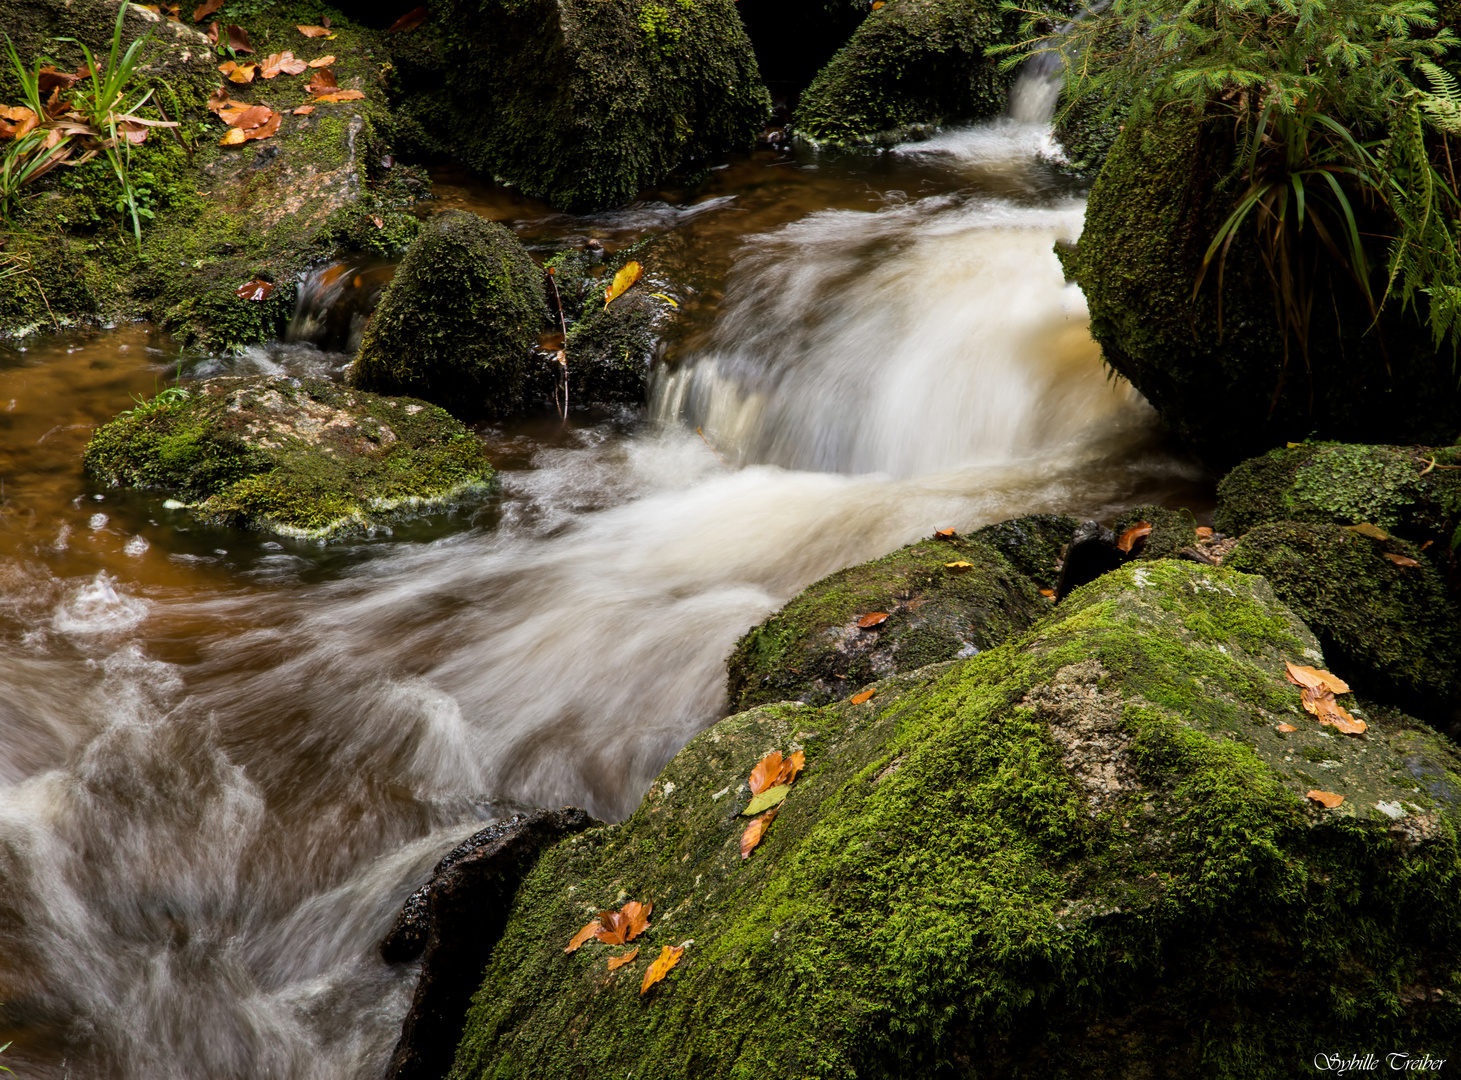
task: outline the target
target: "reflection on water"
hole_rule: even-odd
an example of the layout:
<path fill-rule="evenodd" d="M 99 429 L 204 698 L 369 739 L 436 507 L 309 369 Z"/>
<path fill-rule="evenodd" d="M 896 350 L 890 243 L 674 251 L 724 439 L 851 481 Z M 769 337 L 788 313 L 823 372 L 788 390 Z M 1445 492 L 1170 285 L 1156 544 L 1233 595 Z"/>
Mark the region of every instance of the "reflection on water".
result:
<path fill-rule="evenodd" d="M 434 861 L 482 822 L 513 806 L 581 804 L 605 819 L 626 816 L 662 763 L 721 710 L 724 659 L 738 635 L 812 579 L 948 526 L 962 529 L 1032 510 L 1102 514 L 1202 482 L 1160 449 L 1145 405 L 1105 378 L 1086 335 L 1080 295 L 1064 285 L 1049 245 L 1078 228 L 1080 209 L 1029 155 L 1030 132 L 1006 125 L 851 163 L 763 156 L 732 164 L 692 193 L 654 193 L 625 214 L 569 219 L 506 203 L 524 235 L 631 238 L 636 230 L 672 227 L 684 272 L 696 274 L 701 297 L 647 419 L 628 414 L 558 424 L 540 416 L 479 432 L 504 477 L 500 493 L 454 520 L 433 517 L 398 527 L 393 538 L 329 547 L 201 526 L 154 494 L 92 491 L 78 460 L 91 428 L 176 376 L 178 359 L 165 341 L 137 328 L 49 341 L 0 354 L 0 966 L 0 1040 L 16 1040 L 5 1059 L 26 1077 L 372 1077 L 382 1072 L 414 985 L 414 971 L 381 963 L 373 946 Z M 337 374 L 349 358 L 297 345 L 183 362 L 182 378 L 236 371 Z M 702 425 L 730 468 L 693 432 Z"/>

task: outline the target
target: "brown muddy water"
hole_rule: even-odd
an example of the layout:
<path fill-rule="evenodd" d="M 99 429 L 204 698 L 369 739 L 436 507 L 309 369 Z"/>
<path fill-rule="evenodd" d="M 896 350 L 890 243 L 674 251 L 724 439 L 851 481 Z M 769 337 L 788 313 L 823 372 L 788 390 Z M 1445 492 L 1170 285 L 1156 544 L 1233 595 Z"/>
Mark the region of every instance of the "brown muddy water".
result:
<path fill-rule="evenodd" d="M 539 248 L 592 237 L 615 247 L 658 233 L 682 273 L 688 313 L 644 412 L 530 418 L 480 431 L 502 473 L 501 492 L 478 503 L 329 547 L 201 526 L 157 494 L 94 491 L 79 460 L 92 428 L 173 379 L 252 371 L 340 373 L 349 357 L 296 342 L 229 358 L 180 356 L 166 339 L 139 326 L 35 340 L 0 350 L 0 1043 L 19 1076 L 53 1078 L 351 1078 L 381 1076 L 414 988 L 415 968 L 383 964 L 374 946 L 440 855 L 505 808 L 577 804 L 608 820 L 626 816 L 669 756 L 722 713 L 723 661 L 738 636 L 812 580 L 930 533 L 1042 510 L 1104 516 L 1140 501 L 1202 502 L 1209 482 L 1162 447 L 1149 407 L 1102 371 L 1079 291 L 1064 282 L 1050 246 L 1079 232 L 1084 204 L 1038 161 L 1045 127 L 1006 121 L 876 156 L 841 160 L 767 153 L 731 161 L 693 189 L 655 192 L 623 211 L 573 218 L 444 173 L 440 200 L 506 221 Z"/>

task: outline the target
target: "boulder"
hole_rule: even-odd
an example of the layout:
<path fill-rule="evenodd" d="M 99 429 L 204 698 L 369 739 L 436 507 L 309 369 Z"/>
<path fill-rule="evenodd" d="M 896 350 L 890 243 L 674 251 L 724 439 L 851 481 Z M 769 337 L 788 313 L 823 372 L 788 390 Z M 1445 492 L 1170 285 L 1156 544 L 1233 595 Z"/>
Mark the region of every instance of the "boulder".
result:
<path fill-rule="evenodd" d="M 1370 723 L 1364 737 L 1342 737 L 1304 713 L 1283 661 L 1325 664 L 1314 637 L 1257 576 L 1162 559 L 1126 566 L 1079 591 L 1026 635 L 974 658 L 885 679 L 870 702 L 766 706 L 725 719 L 691 742 L 664 770 L 630 820 L 567 838 L 542 855 L 519 889 L 474 999 L 451 1076 L 456 1080 L 627 1075 L 658 1077 L 1139 1076 L 1285 1077 L 1326 1047 L 1449 1057 L 1461 1019 L 1461 759 L 1453 745 L 1400 714 L 1342 699 Z M 757 848 L 742 858 L 750 771 L 764 753 L 801 750 L 807 762 Z M 596 913 L 631 900 L 653 903 L 648 929 L 628 947 L 564 947 Z M 667 946 L 685 950 L 663 980 L 644 989 L 646 971 Z M 1344 797 L 1329 809 L 1307 792 Z"/>
<path fill-rule="evenodd" d="M 876 560 L 836 572 L 811 585 L 779 611 L 741 637 L 728 661 L 728 698 L 734 711 L 791 698 L 818 705 L 845 697 L 874 680 L 939 662 L 970 656 L 996 646 L 1049 610 L 1050 602 L 1040 596 L 1033 584 L 990 546 L 972 539 L 935 539 L 914 544 Z M 859 625 L 870 614 L 875 622 Z"/>
<path fill-rule="evenodd" d="M 422 118 L 424 128 L 440 130 L 471 167 L 568 210 L 619 205 L 680 167 L 726 149 L 750 148 L 769 111 L 769 98 L 759 78 L 752 50 L 732 0 L 445 0 L 431 9 L 442 43 L 441 75 L 445 86 L 436 114 Z"/>
<path fill-rule="evenodd" d="M 1037 514 L 1008 520 L 983 527 L 972 533 L 971 537 L 995 549 L 1018 570 L 1030 578 L 1041 589 L 1053 589 L 1058 581 L 1064 551 L 1081 522 L 1067 515 Z"/>
<path fill-rule="evenodd" d="M 348 376 L 352 385 L 375 392 L 410 394 L 468 415 L 509 412 L 521 404 L 531 350 L 549 321 L 542 287 L 542 273 L 513 234 L 500 225 L 464 211 L 446 211 L 436 216 L 411 245 L 367 326 L 359 355 Z"/>
<path fill-rule="evenodd" d="M 815 143 L 839 146 L 888 145 L 907 139 L 919 129 L 957 120 L 976 120 L 999 115 L 1005 108 L 1009 79 L 984 52 L 989 46 L 1014 39 L 1017 22 L 991 0 L 891 0 L 868 15 L 802 94 L 793 119 L 798 135 Z"/>
<path fill-rule="evenodd" d="M 187 387 L 171 388 L 99 428 L 85 450 L 86 469 L 100 486 L 165 490 L 205 521 L 315 539 L 332 538 L 382 525 L 399 517 L 447 507 L 466 496 L 486 490 L 494 475 L 477 440 L 457 421 L 438 407 L 407 398 L 390 398 L 341 387 L 326 380 L 275 377 L 215 378 Z"/>

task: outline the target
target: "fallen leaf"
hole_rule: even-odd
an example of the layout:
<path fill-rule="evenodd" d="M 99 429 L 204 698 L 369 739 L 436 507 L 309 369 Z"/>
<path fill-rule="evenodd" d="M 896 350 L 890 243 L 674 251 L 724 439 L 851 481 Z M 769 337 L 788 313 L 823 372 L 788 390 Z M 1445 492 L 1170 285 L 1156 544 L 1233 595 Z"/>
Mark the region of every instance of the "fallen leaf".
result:
<path fill-rule="evenodd" d="M 797 751 L 783 759 L 776 778 L 776 784 L 784 784 L 789 785 L 793 783 L 797 774 L 805 767 L 805 755 L 803 751 Z"/>
<path fill-rule="evenodd" d="M 297 29 L 308 38 L 321 38 L 332 39 L 334 36 L 327 27 L 315 26 L 297 25 Z"/>
<path fill-rule="evenodd" d="M 236 127 L 231 127 L 219 142 L 219 146 L 226 146 L 239 145 L 247 141 L 247 137 L 244 131 Z"/>
<path fill-rule="evenodd" d="M 956 538 L 956 533 L 953 527 L 935 530 L 934 536 L 939 539 L 943 539 L 947 540 Z"/>
<path fill-rule="evenodd" d="M 373 216 L 370 218 L 375 228 L 382 229 L 385 227 L 383 219 L 378 216 Z"/>
<path fill-rule="evenodd" d="M 645 930 L 648 925 L 648 917 L 652 910 L 652 903 L 643 904 L 630 900 L 619 912 L 609 911 L 600 912 L 599 925 L 593 934 L 596 939 L 607 944 L 616 945 L 626 944 Z"/>
<path fill-rule="evenodd" d="M 215 21 L 211 23 L 206 33 L 206 35 L 211 45 L 216 47 L 219 41 L 220 33 L 219 23 Z"/>
<path fill-rule="evenodd" d="M 957 573 L 961 573 L 971 568 L 973 564 L 971 562 L 963 560 L 949 562 L 944 564 L 946 568 L 951 570 Z"/>
<path fill-rule="evenodd" d="M 1214 534 L 1214 530 L 1209 527 L 1197 527 L 1194 532 L 1199 539 L 1210 539 Z"/>
<path fill-rule="evenodd" d="M 628 901 L 621 910 L 630 920 L 629 930 L 626 936 L 626 941 L 631 941 L 645 931 L 648 926 L 648 920 L 653 908 L 652 902 L 647 901 L 643 903 L 635 901 Z"/>
<path fill-rule="evenodd" d="M 861 704 L 871 699 L 877 692 L 877 688 L 872 688 L 861 692 L 852 696 L 850 700 L 852 704 Z"/>
<path fill-rule="evenodd" d="M 193 14 L 193 20 L 195 23 L 216 12 L 223 6 L 226 0 L 206 0 L 203 4 L 196 8 Z"/>
<path fill-rule="evenodd" d="M 140 144 L 145 141 L 148 131 L 148 127 L 141 123 L 123 120 L 116 124 L 118 134 L 129 142 L 135 144 Z"/>
<path fill-rule="evenodd" d="M 885 0 L 876 0 L 872 5 L 871 10 L 876 11 L 881 9 L 885 4 Z"/>
<path fill-rule="evenodd" d="M 572 953 L 587 941 L 594 937 L 597 930 L 601 928 L 602 924 L 601 920 L 597 917 L 574 935 L 569 944 L 565 949 L 565 953 Z"/>
<path fill-rule="evenodd" d="M 220 110 L 219 115 L 229 126 L 239 127 L 248 130 L 264 124 L 273 112 L 267 105 L 247 105 L 240 103 L 231 103 Z"/>
<path fill-rule="evenodd" d="M 228 36 L 228 47 L 236 53 L 241 52 L 255 53 L 247 33 L 243 28 L 235 25 L 230 25 L 224 28 Z"/>
<path fill-rule="evenodd" d="M 1334 808 L 1340 805 L 1344 800 L 1344 796 L 1334 793 L 1317 790 L 1311 790 L 1306 793 L 1306 797 L 1321 804 L 1327 808 Z"/>
<path fill-rule="evenodd" d="M 316 97 L 315 102 L 340 102 L 363 99 L 365 96 L 363 92 L 359 90 L 350 89 L 337 91 Z"/>
<path fill-rule="evenodd" d="M 53 65 L 44 65 L 37 74 L 37 86 L 40 93 L 47 94 L 55 88 L 69 89 L 84 78 L 89 77 L 89 73 L 84 67 L 75 73 L 58 71 Z"/>
<path fill-rule="evenodd" d="M 274 289 L 273 283 L 260 279 L 255 279 L 238 288 L 235 293 L 242 299 L 253 301 L 261 301 L 266 299 Z"/>
<path fill-rule="evenodd" d="M 640 277 L 642 273 L 642 266 L 636 261 L 631 261 L 626 264 L 615 274 L 611 286 L 606 289 L 605 309 L 614 300 L 630 288 Z"/>
<path fill-rule="evenodd" d="M 676 966 L 684 952 L 684 947 L 664 946 L 660 955 L 650 966 L 646 972 L 642 984 L 640 994 L 644 994 L 652 985 L 664 979 L 670 970 Z"/>
<path fill-rule="evenodd" d="M 1317 717 L 1322 724 L 1334 726 L 1345 734 L 1363 734 L 1367 729 L 1367 724 L 1362 720 L 1355 718 L 1336 702 L 1333 694 L 1327 686 L 1316 687 L 1304 686 L 1301 690 L 1301 699 L 1304 709 Z"/>
<path fill-rule="evenodd" d="M 386 33 L 400 33 L 409 32 L 419 27 L 428 18 L 428 9 L 424 7 L 418 7 L 408 12 L 397 20 L 387 29 Z"/>
<path fill-rule="evenodd" d="M 315 109 L 315 105 L 305 105 L 296 108 L 292 111 L 294 115 L 307 115 L 313 112 Z"/>
<path fill-rule="evenodd" d="M 775 807 L 751 822 L 744 831 L 740 843 L 740 851 L 742 860 L 747 858 L 764 837 L 766 831 L 778 812 Z"/>
<path fill-rule="evenodd" d="M 1039 590 L 1040 595 L 1053 600 L 1055 597 L 1055 590 L 1047 588 Z"/>
<path fill-rule="evenodd" d="M 1348 683 L 1329 672 L 1304 665 L 1298 665 L 1285 661 L 1286 677 L 1293 685 L 1315 687 L 1325 687 L 1331 692 L 1337 694 L 1350 692 L 1350 687 Z"/>
<path fill-rule="evenodd" d="M 1144 540 L 1152 531 L 1153 527 L 1150 522 L 1140 521 L 1123 532 L 1118 539 L 1116 545 L 1119 550 L 1125 553 L 1130 553 L 1138 541 Z"/>
<path fill-rule="evenodd" d="M 856 625 L 862 629 L 867 629 L 879 626 L 887 620 L 889 616 L 886 612 L 873 612 L 864 615 L 858 619 Z"/>
<path fill-rule="evenodd" d="M 782 754 L 774 751 L 761 759 L 753 769 L 750 775 L 748 783 L 753 796 L 759 795 L 764 791 L 775 785 L 776 778 L 779 774 L 783 761 Z"/>
<path fill-rule="evenodd" d="M 1398 566 L 1405 567 L 1416 567 L 1420 566 L 1419 561 L 1409 557 L 1391 553 L 1384 553 L 1384 557 Z"/>
<path fill-rule="evenodd" d="M 39 124 L 39 117 L 34 111 L 22 106 L 8 107 L 0 106 L 0 138 L 21 139 Z"/>
<path fill-rule="evenodd" d="M 610 958 L 608 962 L 608 970 L 613 971 L 634 961 L 639 956 L 640 948 L 637 946 L 628 952 L 619 956 Z"/>
<path fill-rule="evenodd" d="M 770 788 L 756 795 L 742 812 L 742 816 L 753 817 L 783 802 L 790 789 L 789 785 L 779 785 Z"/>
<path fill-rule="evenodd" d="M 272 54 L 261 65 L 260 75 L 266 80 L 276 78 L 280 73 L 295 75 L 302 73 L 308 68 L 307 63 L 294 57 L 291 51 Z"/>
<path fill-rule="evenodd" d="M 1343 526 L 1346 530 L 1354 532 L 1374 540 L 1384 541 L 1390 539 L 1389 534 L 1382 529 L 1368 522 L 1364 522 L 1349 526 Z"/>
<path fill-rule="evenodd" d="M 217 67 L 231 82 L 243 84 L 251 82 L 257 71 L 257 65 L 247 64 L 241 65 L 230 59 Z"/>
<path fill-rule="evenodd" d="M 327 67 L 336 62 L 336 57 L 332 55 L 328 55 L 307 62 L 308 68 L 316 68 Z"/>
<path fill-rule="evenodd" d="M 252 107 L 231 117 L 226 113 L 219 114 L 232 126 L 230 132 L 220 141 L 220 145 L 237 145 L 246 141 L 272 137 L 278 130 L 282 118 L 281 114 L 261 105 Z"/>
<path fill-rule="evenodd" d="M 338 85 L 335 75 L 330 67 L 323 67 L 315 71 L 305 86 L 306 91 L 313 94 L 326 93 L 337 89 Z"/>
<path fill-rule="evenodd" d="M 1291 733 L 1299 730 L 1294 726 L 1286 723 L 1277 724 L 1276 730 L 1283 733 Z"/>

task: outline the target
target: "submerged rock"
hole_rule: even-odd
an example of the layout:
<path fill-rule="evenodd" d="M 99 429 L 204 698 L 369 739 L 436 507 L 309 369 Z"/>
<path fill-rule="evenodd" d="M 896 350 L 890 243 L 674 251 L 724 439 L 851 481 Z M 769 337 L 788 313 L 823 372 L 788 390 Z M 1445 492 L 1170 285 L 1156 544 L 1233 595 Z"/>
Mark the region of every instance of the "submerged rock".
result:
<path fill-rule="evenodd" d="M 84 452 L 87 472 L 101 486 L 164 490 L 174 494 L 204 520 L 310 538 L 338 536 L 433 507 L 445 507 L 465 495 L 485 489 L 494 475 L 477 440 L 456 420 L 437 407 L 407 398 L 389 398 L 343 388 L 326 380 L 277 377 L 209 379 L 190 388 L 173 388 L 106 424 L 95 433 Z"/>
<path fill-rule="evenodd" d="M 452 1074 L 455 1079 L 637 1075 L 671 1078 L 948 1075 L 1121 1077 L 1144 1075 L 1280 1076 L 1328 1045 L 1446 1056 L 1461 1022 L 1461 849 L 1461 756 L 1440 737 L 1398 714 L 1348 703 L 1370 723 L 1365 737 L 1340 737 L 1303 712 L 1282 662 L 1325 663 L 1314 638 L 1259 577 L 1172 560 L 1130 564 L 1078 592 L 1025 636 L 972 659 L 890 678 L 866 704 L 771 705 L 725 719 L 690 743 L 666 768 L 629 821 L 573 836 L 543 854 L 518 891 L 473 1003 Z M 808 763 L 758 848 L 741 858 L 749 773 L 763 753 L 801 749 Z M 655 904 L 636 958 L 612 973 L 606 961 L 630 950 L 590 944 L 566 956 L 563 947 L 596 912 L 631 899 Z M 667 944 L 686 950 L 663 982 L 640 994 L 645 970 Z M 1332 810 L 1305 796 L 1313 789 L 1344 797 Z"/>
<path fill-rule="evenodd" d="M 520 404 L 528 374 L 530 352 L 549 320 L 541 283 L 542 273 L 513 234 L 501 225 L 462 211 L 445 211 L 434 218 L 411 245 L 373 315 L 348 381 L 356 387 L 377 392 L 409 394 L 469 414 L 510 411 Z"/>
<path fill-rule="evenodd" d="M 815 142 L 832 145 L 889 144 L 904 140 L 919 126 L 992 117 L 1004 111 L 1009 79 L 984 52 L 989 46 L 1012 39 L 1017 24 L 990 0 L 892 0 L 863 19 L 848 41 L 802 93 L 794 118 L 797 133 Z"/>
<path fill-rule="evenodd" d="M 989 545 L 969 539 L 933 540 L 916 543 L 877 560 L 841 570 L 817 582 L 740 639 L 728 663 L 728 697 L 734 710 L 793 698 L 816 705 L 843 697 L 875 679 L 988 650 L 1029 625 L 1050 608 L 1032 584 Z M 863 628 L 858 621 L 876 612 L 888 616 Z"/>

